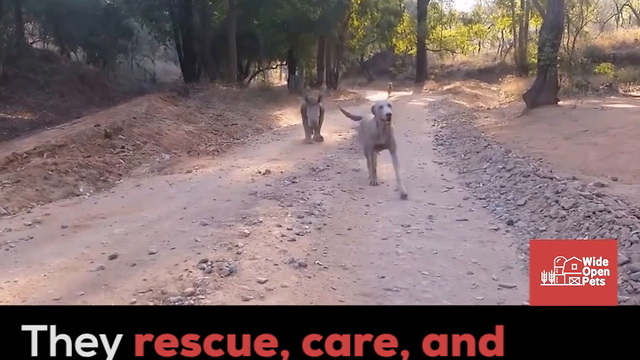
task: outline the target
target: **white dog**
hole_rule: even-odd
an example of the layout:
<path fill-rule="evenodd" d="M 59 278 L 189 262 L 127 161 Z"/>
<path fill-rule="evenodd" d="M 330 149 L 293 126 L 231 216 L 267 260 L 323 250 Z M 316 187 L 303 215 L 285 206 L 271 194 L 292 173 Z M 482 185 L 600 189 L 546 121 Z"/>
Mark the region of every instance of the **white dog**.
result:
<path fill-rule="evenodd" d="M 388 150 L 391 157 L 395 173 L 397 185 L 397 189 L 400 193 L 400 197 L 404 200 L 408 199 L 408 194 L 404 185 L 400 172 L 400 167 L 397 152 L 397 147 L 393 131 L 392 120 L 392 104 L 386 100 L 380 100 L 373 103 L 371 107 L 372 116 L 355 115 L 339 107 L 340 111 L 346 116 L 351 119 L 359 122 L 358 135 L 367 163 L 369 175 L 370 185 L 375 186 L 379 185 L 377 177 L 377 156 L 381 150 Z"/>

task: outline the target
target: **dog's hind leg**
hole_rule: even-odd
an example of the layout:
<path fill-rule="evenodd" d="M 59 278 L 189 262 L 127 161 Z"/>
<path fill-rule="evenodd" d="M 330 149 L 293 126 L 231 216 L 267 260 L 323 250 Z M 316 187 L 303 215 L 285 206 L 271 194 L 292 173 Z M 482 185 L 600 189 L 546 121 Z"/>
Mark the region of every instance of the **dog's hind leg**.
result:
<path fill-rule="evenodd" d="M 397 189 L 400 193 L 400 197 L 404 200 L 408 199 L 408 194 L 404 185 L 400 172 L 400 167 L 398 157 L 395 151 L 390 151 L 390 153 L 395 174 L 396 177 Z"/>

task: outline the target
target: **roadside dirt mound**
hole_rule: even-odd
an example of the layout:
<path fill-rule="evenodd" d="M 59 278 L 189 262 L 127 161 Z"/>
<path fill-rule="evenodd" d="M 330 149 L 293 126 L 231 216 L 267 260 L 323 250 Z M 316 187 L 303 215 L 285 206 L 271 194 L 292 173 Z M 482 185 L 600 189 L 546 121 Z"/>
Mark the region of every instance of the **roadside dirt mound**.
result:
<path fill-rule="evenodd" d="M 442 119 L 438 124 L 437 147 L 451 160 L 448 165 L 459 173 L 472 194 L 504 222 L 494 230 L 516 233 L 521 237 L 520 249 L 523 261 L 527 259 L 529 240 L 537 238 L 554 239 L 620 239 L 620 302 L 624 304 L 640 304 L 640 283 L 636 279 L 640 279 L 640 235 L 637 230 L 640 226 L 640 207 L 633 204 L 630 197 L 610 191 L 612 181 L 603 174 L 623 174 L 628 165 L 618 163 L 611 151 L 617 151 L 613 145 L 625 144 L 617 135 L 620 121 L 607 125 L 604 116 L 590 122 L 601 127 L 589 140 L 583 139 L 584 127 L 575 125 L 590 123 L 574 119 L 561 107 L 539 110 L 540 118 L 525 120 L 513 116 L 490 120 L 490 115 L 482 112 L 483 107 L 470 108 L 460 102 L 456 103 L 445 95 L 441 101 L 432 103 L 430 111 L 441 112 L 457 109 L 457 115 Z M 576 171 L 576 167 L 584 166 L 590 158 L 594 167 L 616 167 L 605 171 L 591 172 L 592 177 Z M 540 145 L 532 152 L 529 144 Z M 593 162 L 595 156 L 604 160 Z M 587 150 L 587 146 L 594 146 L 594 150 Z M 474 98 L 473 92 L 466 97 Z"/>
<path fill-rule="evenodd" d="M 299 122 L 298 99 L 280 89 L 248 90 L 202 86 L 183 87 L 171 93 L 146 95 L 120 105 L 31 136 L 13 140 L 0 144 L 0 215 L 12 214 L 24 209 L 65 198 L 87 195 L 108 189 L 125 177 L 184 171 L 175 166 L 185 159 L 217 155 L 234 146 L 276 127 L 284 126 Z M 339 92 L 329 95 L 328 99 L 348 100 L 354 98 L 355 94 Z"/>
<path fill-rule="evenodd" d="M 489 109 L 497 107 L 505 103 L 506 100 L 502 99 L 498 94 L 498 86 L 477 80 L 472 80 L 458 81 L 453 80 L 449 81 L 443 81 L 431 82 L 426 85 L 426 89 L 432 93 L 438 95 L 446 95 L 455 97 L 454 101 L 467 106 L 483 109 Z"/>
<path fill-rule="evenodd" d="M 37 130 L 54 126 L 75 119 L 116 104 L 141 94 L 148 90 L 141 84 L 135 82 L 112 78 L 97 70 L 78 62 L 72 62 L 50 51 L 31 48 L 31 53 L 19 59 L 9 59 L 5 70 L 6 75 L 0 84 L 0 141 L 12 139 Z"/>
<path fill-rule="evenodd" d="M 2 184 L 0 191 L 0 204 L 6 211 L 13 213 L 25 207 L 74 196 L 85 195 L 108 188 L 140 167 L 143 174 L 159 171 L 177 157 L 218 154 L 229 146 L 239 142 L 248 135 L 258 133 L 276 125 L 278 118 L 262 111 L 258 101 L 252 106 L 241 105 L 221 96 L 221 92 L 202 91 L 189 97 L 183 97 L 177 94 L 149 95 L 27 138 L 18 139 L 0 145 L 0 177 Z"/>

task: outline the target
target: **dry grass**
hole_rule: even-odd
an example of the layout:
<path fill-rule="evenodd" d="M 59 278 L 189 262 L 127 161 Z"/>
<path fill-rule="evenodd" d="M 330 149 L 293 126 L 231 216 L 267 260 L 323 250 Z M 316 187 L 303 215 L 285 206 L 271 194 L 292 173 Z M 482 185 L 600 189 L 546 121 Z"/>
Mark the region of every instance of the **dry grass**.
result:
<path fill-rule="evenodd" d="M 610 62 L 617 66 L 632 66 L 640 63 L 640 29 L 635 29 L 623 29 L 611 32 L 606 32 L 601 34 L 596 38 L 587 42 L 580 46 L 581 50 L 581 55 L 592 63 L 596 64 L 604 62 Z"/>
<path fill-rule="evenodd" d="M 629 29 L 621 29 L 616 31 L 603 33 L 592 41 L 591 42 L 592 45 L 600 47 L 604 49 L 617 49 L 626 47 L 630 45 L 637 44 L 640 40 L 640 28 L 631 28 Z"/>
<path fill-rule="evenodd" d="M 480 54 L 460 55 L 462 54 L 448 55 L 443 58 L 436 56 L 430 57 L 431 63 L 434 66 L 438 67 L 447 66 L 471 69 L 480 69 L 495 66 L 498 61 L 496 60 L 495 51 L 488 51 Z"/>
<path fill-rule="evenodd" d="M 500 95 L 504 100 L 513 101 L 521 99 L 522 94 L 526 91 L 533 81 L 533 77 L 521 78 L 513 76 L 509 76 L 502 80 L 499 87 L 500 91 Z"/>

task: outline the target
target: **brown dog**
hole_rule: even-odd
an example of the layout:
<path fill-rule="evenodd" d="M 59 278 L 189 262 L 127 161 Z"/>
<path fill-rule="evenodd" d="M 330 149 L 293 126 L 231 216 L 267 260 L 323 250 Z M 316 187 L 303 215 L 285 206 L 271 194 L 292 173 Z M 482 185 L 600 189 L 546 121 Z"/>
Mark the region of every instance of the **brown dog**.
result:
<path fill-rule="evenodd" d="M 304 142 L 308 144 L 315 142 L 323 142 L 324 138 L 321 134 L 321 130 L 324 118 L 325 109 L 322 103 L 323 95 L 321 94 L 316 97 L 311 97 L 308 95 L 304 95 L 304 101 L 300 108 L 302 118 L 302 122 L 305 134 L 305 138 Z"/>

